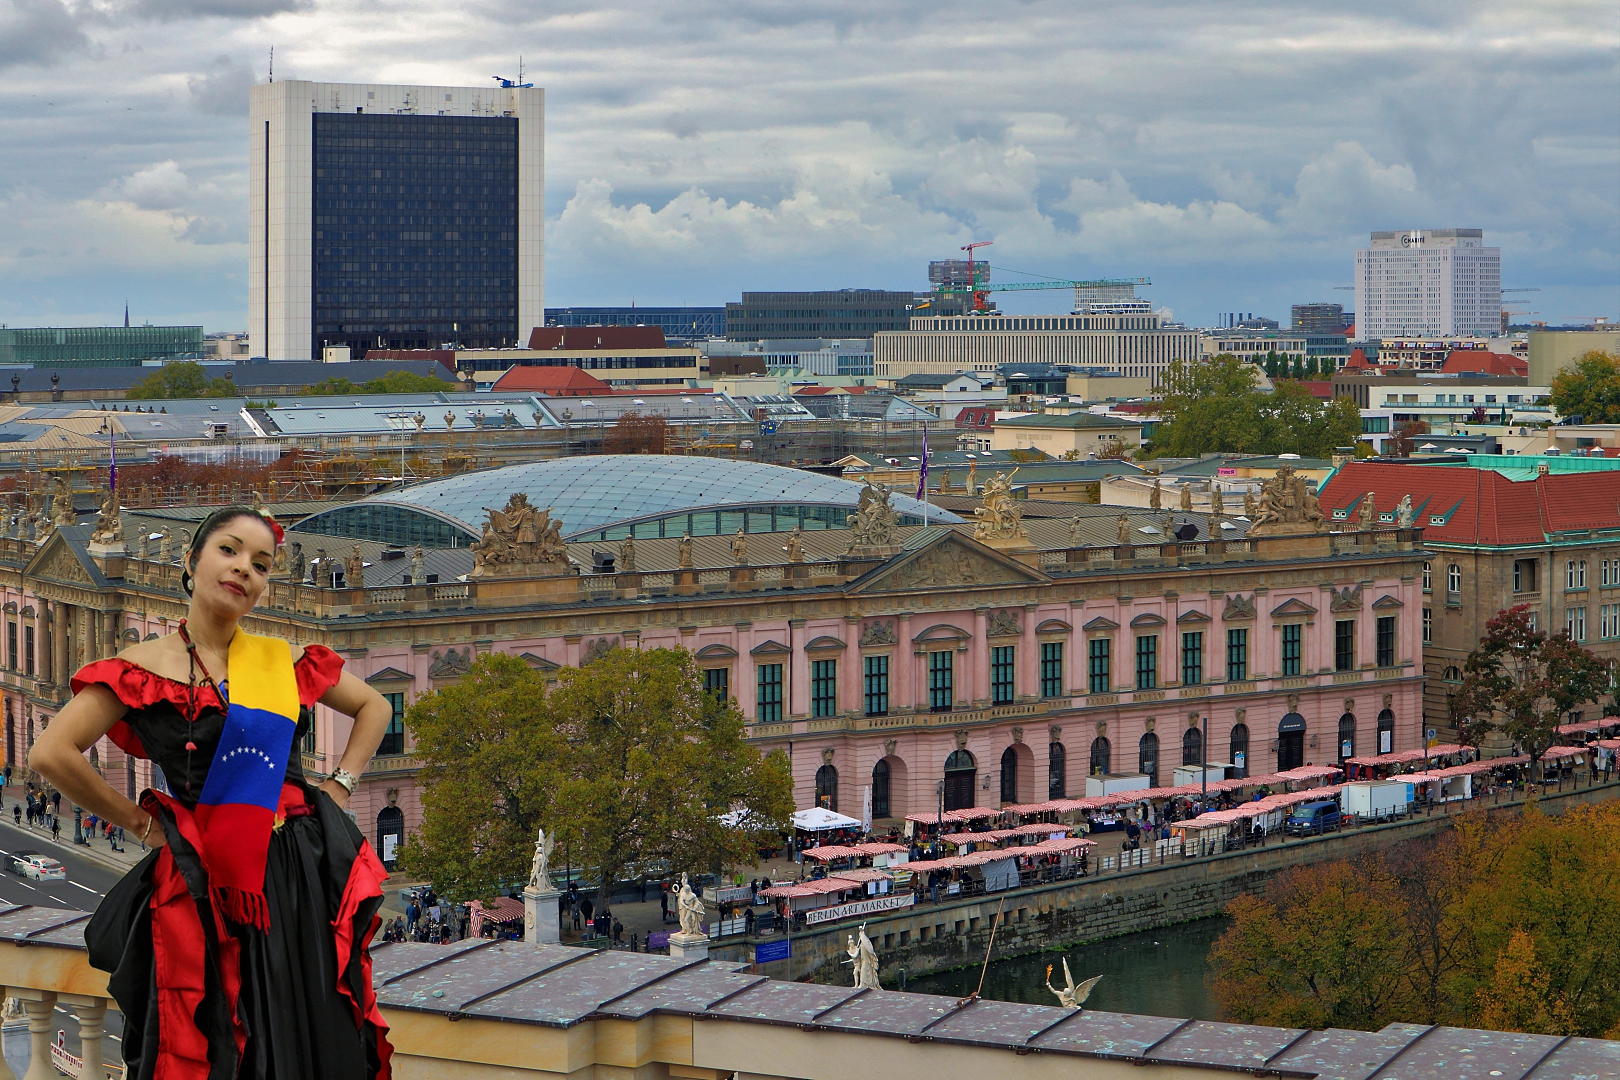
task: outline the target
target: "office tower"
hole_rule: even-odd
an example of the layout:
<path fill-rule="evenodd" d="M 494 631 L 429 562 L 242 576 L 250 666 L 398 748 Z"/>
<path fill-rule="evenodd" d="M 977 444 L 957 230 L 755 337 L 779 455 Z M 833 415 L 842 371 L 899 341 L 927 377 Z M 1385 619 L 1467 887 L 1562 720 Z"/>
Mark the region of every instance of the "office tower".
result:
<path fill-rule="evenodd" d="M 1355 253 L 1356 341 L 1375 341 L 1420 336 L 1498 336 L 1501 330 L 1500 248 L 1485 248 L 1479 228 L 1372 232 L 1370 247 Z"/>
<path fill-rule="evenodd" d="M 521 345 L 534 327 L 543 325 L 544 90 L 528 86 L 454 87 L 337 84 L 290 81 L 253 86 L 250 98 L 250 331 L 253 355 L 273 360 L 321 359 L 324 348 L 346 346 L 357 360 L 370 348 L 500 347 Z"/>
<path fill-rule="evenodd" d="M 1342 304 L 1318 302 L 1292 305 L 1291 312 L 1291 330 L 1317 334 L 1330 334 L 1345 328 L 1348 324 Z"/>

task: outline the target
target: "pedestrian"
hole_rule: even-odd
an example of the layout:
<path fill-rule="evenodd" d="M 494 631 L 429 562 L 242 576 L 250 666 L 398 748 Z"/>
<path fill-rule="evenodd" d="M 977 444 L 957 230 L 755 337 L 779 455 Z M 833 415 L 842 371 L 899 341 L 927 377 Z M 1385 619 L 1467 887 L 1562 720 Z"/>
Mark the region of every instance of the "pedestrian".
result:
<path fill-rule="evenodd" d="M 405 913 L 406 923 L 406 929 L 408 933 L 414 931 L 419 921 L 421 913 L 414 896 L 407 906 Z"/>
<path fill-rule="evenodd" d="M 58 817 L 60 816 L 61 791 L 53 791 L 51 798 L 52 814 Z"/>
<path fill-rule="evenodd" d="M 669 920 L 669 897 L 667 887 L 661 883 L 659 896 L 661 912 L 661 924 L 667 924 Z"/>
<path fill-rule="evenodd" d="M 623 924 L 617 919 L 613 919 L 611 924 L 612 940 L 615 945 L 622 945 Z"/>
<path fill-rule="evenodd" d="M 16 825 L 20 827 L 22 824 L 22 817 L 23 811 L 22 804 L 18 803 L 13 806 L 13 814 Z"/>
<path fill-rule="evenodd" d="M 54 842 L 60 843 L 60 818 L 53 816 L 51 823 L 51 830 Z"/>
<path fill-rule="evenodd" d="M 592 913 L 595 905 L 588 894 L 581 898 L 580 905 L 580 910 L 586 924 L 590 924 L 592 919 Z"/>

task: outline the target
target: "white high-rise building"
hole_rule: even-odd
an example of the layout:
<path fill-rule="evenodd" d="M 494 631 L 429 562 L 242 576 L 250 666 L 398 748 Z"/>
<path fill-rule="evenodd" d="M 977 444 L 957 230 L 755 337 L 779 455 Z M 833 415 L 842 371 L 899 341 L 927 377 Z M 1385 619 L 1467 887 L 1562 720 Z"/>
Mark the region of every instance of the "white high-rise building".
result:
<path fill-rule="evenodd" d="M 1421 336 L 1497 336 L 1501 330 L 1500 248 L 1484 248 L 1482 230 L 1476 229 L 1373 231 L 1370 246 L 1355 253 L 1355 335 L 1358 342 Z"/>
<path fill-rule="evenodd" d="M 543 326 L 544 156 L 544 90 L 525 85 L 478 87 L 407 86 L 286 81 L 252 86 L 250 98 L 250 332 L 253 355 L 273 360 L 322 359 L 324 348 L 345 346 L 357 360 L 371 348 L 495 348 L 525 344 L 532 328 Z"/>

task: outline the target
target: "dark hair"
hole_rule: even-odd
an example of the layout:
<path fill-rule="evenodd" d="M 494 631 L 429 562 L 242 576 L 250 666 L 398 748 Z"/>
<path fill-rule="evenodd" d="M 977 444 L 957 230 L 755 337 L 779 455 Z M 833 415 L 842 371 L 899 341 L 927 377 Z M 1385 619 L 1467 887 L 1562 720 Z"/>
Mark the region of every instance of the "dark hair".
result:
<path fill-rule="evenodd" d="M 250 517 L 260 521 L 275 534 L 275 529 L 270 518 L 255 507 L 237 504 L 224 507 L 214 511 L 205 518 L 194 534 L 182 560 L 181 588 L 187 596 L 192 596 L 194 582 L 190 570 L 193 561 L 200 553 L 209 538 L 230 522 L 242 517 Z"/>

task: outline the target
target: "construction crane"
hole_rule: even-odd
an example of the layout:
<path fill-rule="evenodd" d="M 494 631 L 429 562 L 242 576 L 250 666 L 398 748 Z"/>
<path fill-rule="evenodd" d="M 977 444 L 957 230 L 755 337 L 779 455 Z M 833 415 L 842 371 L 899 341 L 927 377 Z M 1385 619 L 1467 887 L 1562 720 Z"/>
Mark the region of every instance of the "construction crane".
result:
<path fill-rule="evenodd" d="M 973 311 L 982 312 L 987 309 L 987 293 L 989 268 L 986 261 L 983 286 L 975 270 L 973 253 L 976 249 L 993 245 L 993 241 L 972 242 L 960 248 L 967 254 L 969 288 L 961 291 L 971 292 L 973 296 Z"/>

